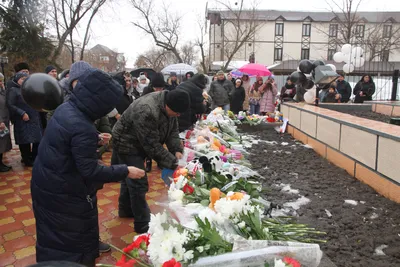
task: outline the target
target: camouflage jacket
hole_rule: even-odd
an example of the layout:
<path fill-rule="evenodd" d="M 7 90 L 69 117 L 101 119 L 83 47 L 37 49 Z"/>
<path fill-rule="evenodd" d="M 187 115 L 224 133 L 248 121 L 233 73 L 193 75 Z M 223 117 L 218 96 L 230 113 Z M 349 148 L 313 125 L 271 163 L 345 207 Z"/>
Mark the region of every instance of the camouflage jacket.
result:
<path fill-rule="evenodd" d="M 160 167 L 173 169 L 177 167 L 177 159 L 174 153 L 183 151 L 180 140 L 178 129 L 178 122 L 177 118 L 168 117 L 165 108 L 165 97 L 168 91 L 162 91 L 148 94 L 134 101 L 122 115 L 113 128 L 113 148 L 117 153 L 124 154 L 132 154 L 150 157 L 156 161 Z M 163 143 L 167 145 L 168 151 L 163 147 Z"/>

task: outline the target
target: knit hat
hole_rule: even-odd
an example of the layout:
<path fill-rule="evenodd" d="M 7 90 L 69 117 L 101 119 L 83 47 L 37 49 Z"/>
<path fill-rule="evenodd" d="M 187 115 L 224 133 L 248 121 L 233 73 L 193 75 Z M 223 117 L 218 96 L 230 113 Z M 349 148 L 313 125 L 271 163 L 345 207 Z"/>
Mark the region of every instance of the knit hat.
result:
<path fill-rule="evenodd" d="M 188 93 L 183 90 L 179 89 L 175 89 L 166 93 L 165 102 L 166 105 L 173 111 L 177 113 L 183 113 L 187 111 L 189 109 L 190 105 L 190 97 Z"/>
<path fill-rule="evenodd" d="M 165 87 L 165 82 L 164 77 L 162 73 L 155 73 L 153 77 L 152 76 L 151 84 L 153 87 L 154 88 L 161 88 Z"/>
<path fill-rule="evenodd" d="M 240 82 L 241 84 L 242 80 L 238 78 L 238 79 L 235 80 L 235 83 Z"/>
<path fill-rule="evenodd" d="M 92 68 L 90 64 L 84 61 L 80 61 L 73 63 L 71 66 L 69 76 L 69 81 L 70 85 L 74 80 L 76 80 L 87 70 L 91 68 Z"/>
<path fill-rule="evenodd" d="M 195 75 L 191 78 L 188 80 L 194 83 L 195 85 L 201 89 L 207 88 L 206 87 L 206 77 L 202 74 L 197 74 Z"/>
<path fill-rule="evenodd" d="M 19 62 L 21 63 L 16 63 L 18 64 L 14 65 L 14 69 L 16 73 L 20 72 L 20 71 L 25 69 L 29 70 L 29 65 L 25 62 Z"/>
<path fill-rule="evenodd" d="M 185 76 L 186 78 L 189 73 L 190 77 L 193 77 L 194 75 L 195 74 L 191 71 L 190 71 L 186 73 Z"/>
<path fill-rule="evenodd" d="M 177 75 L 177 73 L 175 72 L 171 72 L 170 75 L 170 77 L 176 77 Z"/>
<path fill-rule="evenodd" d="M 13 80 L 15 83 L 19 83 L 17 82 L 23 77 L 28 77 L 29 75 L 25 73 L 21 72 L 17 73 L 14 77 Z"/>
<path fill-rule="evenodd" d="M 217 75 L 221 75 L 221 74 L 225 75 L 223 71 L 221 70 L 217 72 Z"/>
<path fill-rule="evenodd" d="M 4 81 L 4 76 L 1 72 L 0 75 L 0 81 Z"/>
<path fill-rule="evenodd" d="M 142 76 L 141 74 L 139 78 L 140 82 L 142 80 L 147 80 L 146 76 L 142 74 Z"/>
<path fill-rule="evenodd" d="M 45 68 L 45 73 L 47 74 L 51 72 L 51 71 L 56 69 L 54 66 L 50 65 Z"/>

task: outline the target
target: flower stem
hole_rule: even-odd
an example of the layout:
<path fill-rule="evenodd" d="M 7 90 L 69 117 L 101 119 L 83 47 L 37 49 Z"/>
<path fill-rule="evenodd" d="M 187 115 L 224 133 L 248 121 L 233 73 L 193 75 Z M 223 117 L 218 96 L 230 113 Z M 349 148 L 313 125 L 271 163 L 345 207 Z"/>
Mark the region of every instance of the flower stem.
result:
<path fill-rule="evenodd" d="M 130 255 L 126 253 L 120 249 L 111 244 L 109 244 L 112 248 L 123 254 L 129 258 L 132 259 L 136 260 L 137 264 L 144 267 L 151 267 L 151 265 L 149 265 L 141 261 L 137 258 L 133 257 Z"/>

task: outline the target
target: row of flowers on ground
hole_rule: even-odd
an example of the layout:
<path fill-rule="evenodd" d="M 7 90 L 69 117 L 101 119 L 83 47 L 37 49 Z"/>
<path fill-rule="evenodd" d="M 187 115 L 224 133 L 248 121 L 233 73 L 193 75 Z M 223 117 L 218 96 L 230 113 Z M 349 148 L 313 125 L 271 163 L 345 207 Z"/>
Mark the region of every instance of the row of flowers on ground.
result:
<path fill-rule="evenodd" d="M 272 218 L 271 213 L 273 205 L 261 197 L 265 193 L 259 180 L 260 176 L 249 168 L 249 164 L 246 160 L 246 140 L 237 133 L 234 120 L 226 116 L 219 110 L 215 110 L 209 118 L 199 123 L 193 131 L 188 131 L 185 136 L 185 160 L 180 163 L 183 167 L 176 170 L 170 178 L 170 186 L 168 192 L 169 203 L 158 203 L 165 206 L 165 211 L 151 216 L 148 234 L 137 236 L 132 244 L 120 251 L 122 256 L 115 266 L 131 267 L 136 266 L 222 266 L 274 266 L 278 267 L 291 266 L 318 266 L 322 254 L 317 243 L 324 242 L 321 238 L 325 233 L 296 222 L 292 217 L 282 217 Z"/>

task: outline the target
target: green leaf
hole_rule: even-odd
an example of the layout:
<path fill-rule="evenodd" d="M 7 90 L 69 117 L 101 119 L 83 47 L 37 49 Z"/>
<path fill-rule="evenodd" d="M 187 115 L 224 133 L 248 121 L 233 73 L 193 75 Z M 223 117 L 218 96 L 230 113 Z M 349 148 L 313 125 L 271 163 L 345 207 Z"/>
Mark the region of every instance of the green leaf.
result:
<path fill-rule="evenodd" d="M 207 199 L 203 199 L 200 203 L 201 205 L 206 207 L 209 206 L 210 201 Z"/>

